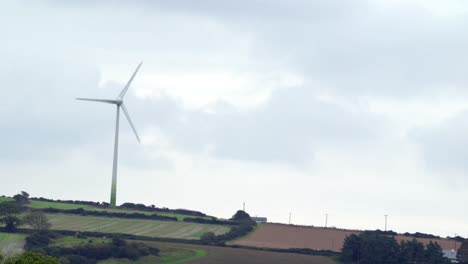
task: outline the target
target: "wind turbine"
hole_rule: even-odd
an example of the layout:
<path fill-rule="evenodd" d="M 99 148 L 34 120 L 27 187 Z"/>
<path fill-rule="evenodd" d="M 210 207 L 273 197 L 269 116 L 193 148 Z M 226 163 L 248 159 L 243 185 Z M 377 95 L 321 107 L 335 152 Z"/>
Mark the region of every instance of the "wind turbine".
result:
<path fill-rule="evenodd" d="M 123 99 L 132 82 L 134 78 L 141 66 L 143 62 L 140 62 L 133 74 L 116 99 L 113 100 L 109 99 L 103 99 L 81 98 L 75 98 L 78 100 L 97 102 L 104 103 L 112 104 L 116 105 L 116 125 L 115 130 L 114 153 L 113 159 L 112 180 L 111 191 L 110 204 L 111 208 L 116 206 L 117 173 L 118 150 L 119 134 L 119 123 L 120 109 L 122 109 L 124 114 L 128 121 L 139 143 L 140 139 L 136 130 L 132 122 L 128 112 L 124 104 Z"/>

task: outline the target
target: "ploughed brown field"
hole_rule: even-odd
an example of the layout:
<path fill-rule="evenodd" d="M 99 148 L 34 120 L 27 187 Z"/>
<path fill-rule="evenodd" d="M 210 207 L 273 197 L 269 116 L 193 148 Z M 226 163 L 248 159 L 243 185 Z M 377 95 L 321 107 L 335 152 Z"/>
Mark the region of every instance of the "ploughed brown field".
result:
<path fill-rule="evenodd" d="M 281 249 L 298 248 L 308 248 L 318 250 L 330 250 L 340 252 L 342 248 L 344 240 L 348 235 L 361 233 L 360 231 L 329 228 L 312 227 L 277 224 L 260 224 L 254 232 L 245 237 L 231 243 L 231 244 L 249 246 L 264 248 L 277 248 Z M 446 239 L 435 239 L 417 238 L 418 241 L 427 244 L 431 241 L 436 242 L 444 249 L 449 250 L 455 248 L 455 241 Z M 397 241 L 408 240 L 412 240 L 413 238 L 400 235 L 395 237 Z M 456 243 L 457 250 L 461 243 Z"/>
<path fill-rule="evenodd" d="M 171 248 L 176 249 L 180 248 L 193 249 L 201 249 L 206 251 L 206 255 L 198 259 L 183 263 L 190 264 L 250 264 L 310 264 L 333 264 L 337 263 L 330 258 L 318 256 L 313 256 L 289 253 L 283 253 L 254 250 L 243 249 L 224 247 L 219 247 L 195 245 L 160 242 L 152 242 L 144 241 L 145 244 L 162 249 L 163 248 Z"/>

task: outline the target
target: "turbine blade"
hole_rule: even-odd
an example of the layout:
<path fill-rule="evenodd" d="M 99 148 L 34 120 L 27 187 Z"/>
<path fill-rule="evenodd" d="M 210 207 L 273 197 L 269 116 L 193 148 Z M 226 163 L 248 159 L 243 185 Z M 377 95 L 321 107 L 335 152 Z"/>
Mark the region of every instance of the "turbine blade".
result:
<path fill-rule="evenodd" d="M 97 102 L 113 104 L 117 104 L 116 100 L 103 99 L 99 99 L 83 98 L 76 98 L 76 100 L 88 101 Z"/>
<path fill-rule="evenodd" d="M 121 104 L 122 109 L 135 135 L 139 143 L 140 143 L 140 139 L 136 130 L 132 122 L 128 112 L 124 104 Z"/>
<path fill-rule="evenodd" d="M 125 95 L 134 78 L 141 66 L 143 62 L 140 62 L 135 71 L 123 89 L 119 95 L 119 98 L 123 98 Z"/>

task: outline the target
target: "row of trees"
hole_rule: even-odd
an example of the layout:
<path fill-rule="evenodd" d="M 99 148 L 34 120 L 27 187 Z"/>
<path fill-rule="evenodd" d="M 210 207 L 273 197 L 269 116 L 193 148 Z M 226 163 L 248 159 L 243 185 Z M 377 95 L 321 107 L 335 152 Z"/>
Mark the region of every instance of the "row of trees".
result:
<path fill-rule="evenodd" d="M 372 264 L 376 263 L 387 264 L 435 264 L 441 264 L 450 263 L 450 260 L 444 257 L 442 250 L 439 244 L 431 242 L 426 246 L 414 239 L 410 241 L 402 241 L 399 245 L 394 237 L 379 234 L 375 232 L 368 231 L 358 235 L 352 234 L 346 238 L 343 245 L 341 258 L 344 263 L 349 263 Z"/>

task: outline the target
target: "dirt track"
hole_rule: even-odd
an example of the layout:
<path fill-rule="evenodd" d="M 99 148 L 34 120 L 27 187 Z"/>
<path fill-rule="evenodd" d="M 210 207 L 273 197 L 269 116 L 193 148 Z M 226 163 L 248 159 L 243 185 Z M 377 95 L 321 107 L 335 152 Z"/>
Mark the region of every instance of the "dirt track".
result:
<path fill-rule="evenodd" d="M 290 248 L 307 248 L 319 250 L 330 250 L 340 252 L 343 245 L 343 242 L 346 236 L 355 233 L 356 235 L 359 231 L 344 230 L 328 228 L 327 229 L 316 227 L 293 226 L 280 224 L 261 224 L 254 232 L 246 237 L 232 243 L 233 244 L 258 247 L 277 248 L 285 249 Z M 437 242 L 444 249 L 453 249 L 455 244 L 454 241 L 443 239 L 424 239 L 418 238 L 417 240 L 425 244 L 429 243 L 429 241 Z M 397 241 L 413 239 L 412 238 L 399 235 L 400 236 L 396 236 Z M 461 243 L 457 243 L 457 247 L 459 247 Z"/>

